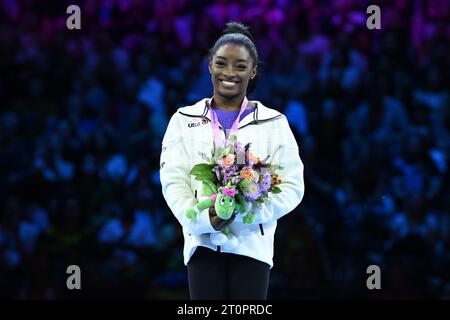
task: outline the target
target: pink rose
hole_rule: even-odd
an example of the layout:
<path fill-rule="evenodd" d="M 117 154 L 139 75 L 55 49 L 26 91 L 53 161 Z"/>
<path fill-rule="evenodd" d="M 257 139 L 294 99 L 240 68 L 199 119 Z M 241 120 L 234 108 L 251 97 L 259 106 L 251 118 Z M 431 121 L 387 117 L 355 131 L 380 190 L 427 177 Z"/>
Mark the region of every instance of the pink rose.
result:
<path fill-rule="evenodd" d="M 218 163 L 222 165 L 222 166 L 227 168 L 233 165 L 234 164 L 235 156 L 234 154 L 228 154 L 225 158 L 218 160 Z"/>
<path fill-rule="evenodd" d="M 259 176 L 257 172 L 252 169 L 242 169 L 240 173 L 240 176 L 244 179 L 249 179 L 255 182 L 258 182 L 259 178 Z"/>

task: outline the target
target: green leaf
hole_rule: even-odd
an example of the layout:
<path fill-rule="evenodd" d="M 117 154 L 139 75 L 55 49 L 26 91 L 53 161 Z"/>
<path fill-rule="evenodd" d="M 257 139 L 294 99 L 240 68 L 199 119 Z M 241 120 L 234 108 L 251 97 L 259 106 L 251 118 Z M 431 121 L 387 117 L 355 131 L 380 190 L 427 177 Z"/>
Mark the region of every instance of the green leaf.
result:
<path fill-rule="evenodd" d="M 198 181 L 211 180 L 215 178 L 213 177 L 215 177 L 213 173 L 205 174 L 207 173 L 203 174 L 194 175 L 196 180 Z"/>
<path fill-rule="evenodd" d="M 245 188 L 249 186 L 252 182 L 250 179 L 244 179 L 239 183 L 239 187 L 241 188 Z"/>
<path fill-rule="evenodd" d="M 190 173 L 193 175 L 201 173 L 210 172 L 212 172 L 211 171 L 213 167 L 212 165 L 205 163 L 201 163 L 193 166 Z"/>
<path fill-rule="evenodd" d="M 278 187 L 274 187 L 272 191 L 272 193 L 277 194 L 282 192 L 282 190 Z"/>
<path fill-rule="evenodd" d="M 217 160 L 222 158 L 223 156 L 223 148 L 221 147 L 217 147 L 214 151 L 214 159 L 216 159 Z"/>
<path fill-rule="evenodd" d="M 231 152 L 231 146 L 230 146 L 226 147 L 226 148 L 222 150 L 222 156 L 225 156 Z"/>
<path fill-rule="evenodd" d="M 260 198 L 254 201 L 256 202 L 254 203 L 261 204 L 265 202 L 265 200 L 266 199 Z"/>
<path fill-rule="evenodd" d="M 215 176 L 213 172 L 211 171 L 213 167 L 213 165 L 205 163 L 201 163 L 196 165 L 191 169 L 190 174 L 196 177 L 195 178 L 195 179 L 200 181 L 207 180 L 215 181 Z"/>

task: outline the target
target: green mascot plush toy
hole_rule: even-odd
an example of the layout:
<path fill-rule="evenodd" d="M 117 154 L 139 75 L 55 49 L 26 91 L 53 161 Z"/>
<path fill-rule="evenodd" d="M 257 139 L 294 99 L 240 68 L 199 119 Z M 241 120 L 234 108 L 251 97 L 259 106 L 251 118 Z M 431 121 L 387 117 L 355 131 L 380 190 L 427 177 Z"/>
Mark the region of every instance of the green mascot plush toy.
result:
<path fill-rule="evenodd" d="M 214 206 L 216 213 L 221 219 L 226 220 L 230 219 L 235 211 L 243 214 L 246 210 L 246 202 L 243 196 L 239 192 L 237 188 L 229 182 L 226 186 L 217 188 L 210 180 L 203 180 L 202 183 L 204 195 L 208 196 L 208 198 L 200 202 L 195 206 L 186 210 L 186 216 L 192 219 L 196 219 L 197 215 L 203 210 Z M 224 249 L 229 250 L 233 250 L 238 244 L 238 240 L 232 233 L 228 227 L 224 227 L 221 232 L 209 234 L 212 244 L 223 246 Z M 253 214 L 248 213 L 243 218 L 244 223 L 251 223 L 253 220 Z"/>

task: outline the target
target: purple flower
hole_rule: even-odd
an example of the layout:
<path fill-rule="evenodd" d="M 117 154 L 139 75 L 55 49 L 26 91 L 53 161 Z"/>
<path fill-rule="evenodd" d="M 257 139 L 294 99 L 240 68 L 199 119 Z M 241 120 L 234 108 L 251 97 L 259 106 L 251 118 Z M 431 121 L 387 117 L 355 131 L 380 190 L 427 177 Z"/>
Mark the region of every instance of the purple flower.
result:
<path fill-rule="evenodd" d="M 263 194 L 267 193 L 271 186 L 272 180 L 271 174 L 267 172 L 267 173 L 264 174 L 262 180 L 261 178 L 260 185 L 261 191 Z"/>
<path fill-rule="evenodd" d="M 252 182 L 250 185 L 244 188 L 243 193 L 244 197 L 248 200 L 253 201 L 257 200 L 262 196 L 261 191 L 259 186 L 258 183 Z"/>
<path fill-rule="evenodd" d="M 217 167 L 219 171 L 222 178 L 223 179 L 219 179 L 223 184 L 224 185 L 231 181 L 232 183 L 232 178 L 238 176 L 238 167 L 237 165 L 233 165 L 228 167 L 223 167 L 219 166 Z"/>

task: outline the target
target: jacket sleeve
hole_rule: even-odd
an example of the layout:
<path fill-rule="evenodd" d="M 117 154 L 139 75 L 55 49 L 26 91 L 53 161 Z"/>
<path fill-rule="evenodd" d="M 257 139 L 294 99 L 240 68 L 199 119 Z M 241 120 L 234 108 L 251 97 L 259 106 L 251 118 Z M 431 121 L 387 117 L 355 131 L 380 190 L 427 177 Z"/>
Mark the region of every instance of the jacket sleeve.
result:
<path fill-rule="evenodd" d="M 186 232 L 193 235 L 199 235 L 205 233 L 212 233 L 217 232 L 210 223 L 208 209 L 202 210 L 195 220 L 186 217 L 185 213 L 186 209 L 194 207 L 198 202 L 193 193 L 191 188 L 190 167 L 189 157 L 184 144 L 182 135 L 183 129 L 180 122 L 180 114 L 176 113 L 171 117 L 162 142 L 162 150 L 160 160 L 160 179 L 162 187 L 162 194 L 170 209 Z"/>
<path fill-rule="evenodd" d="M 304 179 L 303 174 L 304 166 L 299 155 L 299 149 L 295 138 L 290 128 L 286 117 L 284 116 L 280 119 L 279 134 L 274 134 L 274 152 L 271 157 L 270 161 L 274 164 L 278 164 L 282 166 L 284 170 L 279 170 L 278 174 L 282 182 L 278 187 L 283 191 L 277 194 L 269 193 L 268 198 L 264 203 L 258 206 L 254 204 L 250 210 L 254 215 L 254 224 L 266 223 L 280 218 L 292 211 L 299 205 L 304 195 Z M 242 222 L 242 215 L 238 214 L 234 222 Z"/>

